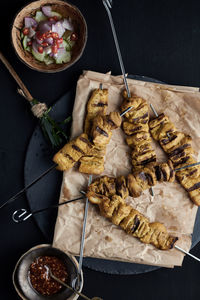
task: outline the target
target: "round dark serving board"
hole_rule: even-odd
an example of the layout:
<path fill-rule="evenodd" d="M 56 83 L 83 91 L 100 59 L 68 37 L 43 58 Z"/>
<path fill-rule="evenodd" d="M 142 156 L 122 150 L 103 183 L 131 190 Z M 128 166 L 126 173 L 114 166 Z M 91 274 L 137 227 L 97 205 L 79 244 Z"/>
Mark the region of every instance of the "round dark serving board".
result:
<path fill-rule="evenodd" d="M 27 185 L 46 170 L 53 165 L 52 159 L 53 153 L 48 149 L 50 148 L 46 143 L 39 126 L 39 124 L 35 129 L 29 143 L 27 150 L 25 161 L 24 175 L 25 185 Z M 27 197 L 30 210 L 32 211 L 58 203 L 59 196 L 62 179 L 62 173 L 58 171 L 54 170 L 47 175 L 34 185 L 27 191 Z M 122 274 L 126 275 L 131 274 L 138 274 L 152 271 L 158 269 L 157 267 L 139 264 L 135 264 L 108 260 L 89 258 L 84 258 L 83 265 L 97 271 L 113 274 Z M 53 107 L 51 114 L 56 121 L 61 121 L 71 114 L 73 107 L 75 92 L 75 87 L 59 99 Z M 44 235 L 48 242 L 52 242 L 55 223 L 56 222 L 57 210 L 53 209 L 36 215 L 34 217 L 36 223 Z M 200 241 L 200 210 L 198 210 L 192 241 L 192 248 Z M 134 79 L 160 83 L 160 81 L 142 76 L 131 76 L 130 77 Z"/>

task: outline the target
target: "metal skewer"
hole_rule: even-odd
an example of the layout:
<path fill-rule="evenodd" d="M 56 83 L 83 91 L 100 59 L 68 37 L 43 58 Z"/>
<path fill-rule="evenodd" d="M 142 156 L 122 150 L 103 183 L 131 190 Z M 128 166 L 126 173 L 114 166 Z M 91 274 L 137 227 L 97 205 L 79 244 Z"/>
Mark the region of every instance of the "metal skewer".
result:
<path fill-rule="evenodd" d="M 150 106 L 152 110 L 156 117 L 157 118 L 158 117 L 158 113 L 157 112 L 152 104 L 150 104 Z"/>
<path fill-rule="evenodd" d="M 50 209 L 56 208 L 63 205 L 79 200 L 84 199 L 84 197 L 83 196 L 78 198 L 70 200 L 54 205 L 44 208 L 31 212 L 28 212 L 26 209 L 22 208 L 15 211 L 14 212 L 12 215 L 12 218 L 15 223 L 19 223 L 25 221 L 30 218 L 30 217 L 34 215 Z"/>
<path fill-rule="evenodd" d="M 83 298 L 87 300 L 102 300 L 101 298 L 97 297 L 90 298 L 80 292 L 79 292 L 70 286 L 66 283 L 61 280 L 54 275 L 49 267 L 50 266 L 44 265 L 45 268 L 47 272 L 47 280 L 49 276 L 62 285 L 74 292 Z"/>
<path fill-rule="evenodd" d="M 78 273 L 80 277 L 82 269 L 83 255 L 84 245 L 85 237 L 85 233 L 87 218 L 89 202 L 88 198 L 86 198 L 85 207 L 84 216 L 82 232 L 81 242 L 80 249 L 79 264 L 78 269 Z M 92 175 L 90 175 L 89 178 L 88 183 L 88 187 L 91 184 L 92 180 Z"/>
<path fill-rule="evenodd" d="M 0 210 L 1 209 L 5 206 L 11 203 L 15 200 L 20 196 L 27 190 L 42 178 L 57 167 L 57 164 L 52 165 L 49 169 L 44 172 L 38 177 L 25 187 L 16 194 L 10 198 L 0 206 Z"/>
<path fill-rule="evenodd" d="M 200 165 L 200 162 L 198 162 L 188 165 L 178 168 L 177 168 L 173 171 L 179 171 L 183 169 L 187 169 L 186 168 L 195 166 Z"/>
<path fill-rule="evenodd" d="M 120 65 L 123 76 L 123 78 L 125 86 L 127 93 L 129 99 L 131 96 L 127 81 L 125 70 L 123 62 L 119 45 L 114 24 L 110 10 L 112 7 L 112 0 L 103 0 L 103 3 L 107 12 L 111 26 L 112 31 L 116 48 Z M 133 108 L 132 106 L 130 107 L 120 114 L 121 118 L 124 115 Z M 154 196 L 154 192 L 152 187 L 150 188 L 150 192 L 152 196 L 153 198 Z"/>
<path fill-rule="evenodd" d="M 112 7 L 112 1 L 110 0 L 103 0 L 103 3 L 107 12 L 111 26 L 112 31 L 115 44 L 117 52 L 120 65 L 123 76 L 123 78 L 125 86 L 128 96 L 129 99 L 131 96 L 128 85 L 126 75 L 124 66 L 123 62 L 119 45 L 116 33 L 114 24 L 110 10 Z"/>
<path fill-rule="evenodd" d="M 174 245 L 174 249 L 175 248 L 185 254 L 200 262 L 200 259 L 197 257 L 188 252 L 176 245 Z"/>

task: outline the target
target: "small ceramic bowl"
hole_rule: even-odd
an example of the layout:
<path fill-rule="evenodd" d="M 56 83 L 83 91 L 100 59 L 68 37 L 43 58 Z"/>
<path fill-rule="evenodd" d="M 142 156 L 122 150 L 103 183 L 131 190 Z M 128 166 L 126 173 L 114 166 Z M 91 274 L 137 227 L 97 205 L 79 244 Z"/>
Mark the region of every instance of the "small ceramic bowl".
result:
<path fill-rule="evenodd" d="M 51 296 L 44 296 L 38 293 L 32 286 L 30 282 L 29 275 L 29 270 L 30 266 L 34 260 L 38 257 L 43 256 L 54 256 L 62 260 L 66 266 L 67 272 L 69 277 L 67 282 L 70 286 L 75 287 L 73 286 L 79 287 L 78 291 L 81 291 L 83 286 L 83 275 L 81 272 L 81 276 L 78 276 L 78 264 L 74 256 L 68 255 L 62 251 L 49 245 L 43 244 L 44 245 L 39 245 L 32 248 L 27 252 L 21 256 L 16 265 L 13 274 L 13 283 L 16 290 L 19 296 L 24 300 L 74 300 L 78 298 L 77 295 L 70 290 L 64 287 L 57 293 Z"/>
<path fill-rule="evenodd" d="M 64 70 L 68 68 L 78 61 L 82 55 L 86 44 L 87 38 L 87 27 L 86 22 L 83 16 L 77 7 L 72 5 L 67 2 L 59 0 L 38 0 L 30 3 L 23 8 L 21 10 L 16 16 L 13 23 L 11 33 L 11 38 L 13 46 L 18 56 L 22 62 L 32 69 L 37 71 L 51 73 L 58 72 Z M 37 61 L 29 52 L 24 50 L 21 40 L 20 36 L 21 30 L 24 26 L 24 18 L 34 15 L 37 10 L 40 10 L 41 7 L 46 5 L 51 6 L 53 10 L 59 13 L 64 17 L 71 17 L 72 20 L 75 27 L 75 31 L 78 35 L 78 39 L 75 44 L 72 51 L 72 57 L 70 62 L 61 64 L 53 64 L 45 65 L 45 63 Z"/>

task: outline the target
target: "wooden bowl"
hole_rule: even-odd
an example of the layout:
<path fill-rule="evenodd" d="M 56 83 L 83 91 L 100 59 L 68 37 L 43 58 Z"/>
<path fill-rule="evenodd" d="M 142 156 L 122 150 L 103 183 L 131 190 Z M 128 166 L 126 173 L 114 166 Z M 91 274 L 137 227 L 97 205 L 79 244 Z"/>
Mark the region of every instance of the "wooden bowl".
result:
<path fill-rule="evenodd" d="M 76 61 L 77 62 L 83 53 L 86 44 L 87 38 L 87 25 L 85 20 L 78 8 L 64 1 L 58 0 L 38 0 L 30 3 L 22 9 L 16 16 L 13 23 L 11 33 L 11 37 L 13 46 L 18 56 L 22 62 L 32 69 L 42 72 L 52 73 L 61 71 L 66 69 L 73 65 Z M 35 15 L 35 12 L 45 5 L 52 6 L 52 10 L 53 10 L 59 13 L 64 17 L 71 17 L 75 28 L 75 31 L 78 35 L 78 39 L 75 44 L 72 51 L 72 57 L 70 62 L 61 64 L 56 64 L 45 65 L 45 63 L 37 61 L 29 52 L 24 50 L 21 40 L 20 36 L 21 30 L 24 26 L 24 17 Z"/>

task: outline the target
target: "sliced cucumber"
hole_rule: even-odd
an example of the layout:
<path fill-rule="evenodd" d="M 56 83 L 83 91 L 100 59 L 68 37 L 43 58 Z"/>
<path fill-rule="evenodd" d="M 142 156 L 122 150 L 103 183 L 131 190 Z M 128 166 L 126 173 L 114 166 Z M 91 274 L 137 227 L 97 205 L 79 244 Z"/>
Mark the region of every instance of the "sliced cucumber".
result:
<path fill-rule="evenodd" d="M 42 21 L 46 21 L 48 19 L 41 11 L 37 11 L 35 17 L 34 16 L 35 19 L 38 23 Z"/>
<path fill-rule="evenodd" d="M 71 59 L 71 52 L 69 51 L 63 50 L 62 53 L 62 55 L 57 55 L 59 56 L 55 59 L 56 63 L 56 64 L 60 64 L 69 62 Z"/>
<path fill-rule="evenodd" d="M 22 43 L 23 45 L 23 47 L 26 51 L 27 47 L 27 36 L 24 36 Z"/>
<path fill-rule="evenodd" d="M 66 30 L 62 37 L 66 40 L 67 40 L 67 38 L 71 36 L 72 32 L 73 31 L 67 30 Z"/>
<path fill-rule="evenodd" d="M 36 59 L 39 61 L 43 62 L 44 61 L 45 53 L 46 52 L 41 53 L 35 52 L 32 48 L 32 54 L 35 58 Z"/>
<path fill-rule="evenodd" d="M 29 45 L 26 49 L 26 51 L 31 52 L 31 47 Z"/>
<path fill-rule="evenodd" d="M 52 11 L 51 14 L 52 17 L 56 16 L 57 17 L 61 19 L 62 17 L 62 15 L 54 11 Z"/>
<path fill-rule="evenodd" d="M 73 45 L 74 47 L 75 41 L 72 41 L 70 37 L 71 37 L 71 35 L 67 37 L 66 41 L 68 42 L 72 49 Z"/>
<path fill-rule="evenodd" d="M 44 58 L 44 63 L 47 65 L 54 63 L 55 63 L 54 59 L 52 58 L 48 55 L 47 54 Z"/>
<path fill-rule="evenodd" d="M 68 51 L 72 50 L 71 49 L 71 46 L 70 45 L 67 41 L 63 39 L 63 44 L 62 42 L 61 47 L 63 47 Z"/>

